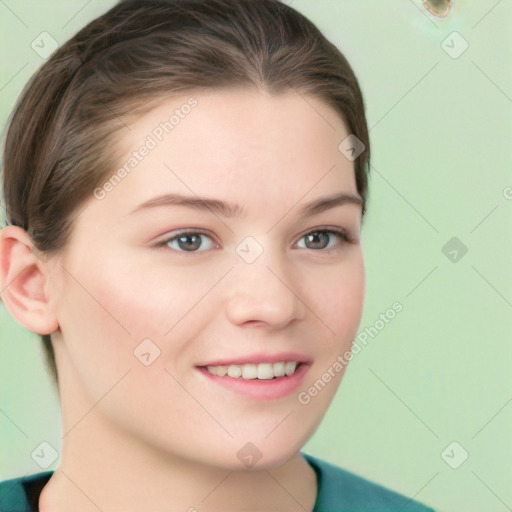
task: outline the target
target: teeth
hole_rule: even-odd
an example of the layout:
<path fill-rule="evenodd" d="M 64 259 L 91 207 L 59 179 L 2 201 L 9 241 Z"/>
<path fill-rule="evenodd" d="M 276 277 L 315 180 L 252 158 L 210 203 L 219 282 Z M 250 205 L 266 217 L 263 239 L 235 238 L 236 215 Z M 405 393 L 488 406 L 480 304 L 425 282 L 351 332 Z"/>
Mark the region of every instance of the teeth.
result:
<path fill-rule="evenodd" d="M 242 376 L 242 367 L 235 365 L 230 365 L 228 368 L 227 375 L 230 377 L 234 378 L 238 378 Z"/>
<path fill-rule="evenodd" d="M 242 378 L 247 380 L 252 379 L 256 379 L 258 376 L 258 369 L 256 365 L 252 364 L 242 365 Z"/>
<path fill-rule="evenodd" d="M 227 375 L 228 368 L 225 366 L 220 366 L 216 367 L 216 373 L 217 376 L 223 376 Z M 214 368 L 215 368 L 215 367 L 211 367 Z"/>
<path fill-rule="evenodd" d="M 218 366 L 207 366 L 207 371 L 213 375 L 223 377 L 227 375 L 232 378 L 241 378 L 247 380 L 251 380 L 255 379 L 262 380 L 268 380 L 279 377 L 290 376 L 294 374 L 299 363 L 293 362 L 278 362 L 276 363 L 246 364 L 242 365 Z"/>
<path fill-rule="evenodd" d="M 273 368 L 274 376 L 277 377 L 283 377 L 285 374 L 285 363 L 279 362 L 273 364 Z"/>
<path fill-rule="evenodd" d="M 296 368 L 296 363 L 294 362 L 287 362 L 285 365 L 285 371 L 286 375 L 290 376 L 291 375 L 295 372 Z"/>
<path fill-rule="evenodd" d="M 274 378 L 274 374 L 273 365 L 270 363 L 262 363 L 264 364 L 259 364 L 257 367 L 257 378 L 261 380 L 269 380 Z"/>

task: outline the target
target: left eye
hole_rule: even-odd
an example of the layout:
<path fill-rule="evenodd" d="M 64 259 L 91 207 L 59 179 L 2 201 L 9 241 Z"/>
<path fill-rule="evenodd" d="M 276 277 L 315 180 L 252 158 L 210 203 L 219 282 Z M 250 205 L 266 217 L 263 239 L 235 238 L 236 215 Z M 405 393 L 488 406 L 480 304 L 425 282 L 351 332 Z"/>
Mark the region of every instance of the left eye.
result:
<path fill-rule="evenodd" d="M 324 230 L 319 230 L 308 233 L 301 238 L 297 244 L 297 247 L 303 249 L 308 249 L 319 250 L 330 249 L 344 241 L 348 241 L 348 237 L 344 233 Z"/>
<path fill-rule="evenodd" d="M 159 245 L 166 245 L 172 249 L 182 252 L 199 252 L 211 249 L 215 247 L 215 243 L 213 242 L 212 238 L 205 234 L 193 232 L 185 232 L 174 236 L 159 243 Z"/>

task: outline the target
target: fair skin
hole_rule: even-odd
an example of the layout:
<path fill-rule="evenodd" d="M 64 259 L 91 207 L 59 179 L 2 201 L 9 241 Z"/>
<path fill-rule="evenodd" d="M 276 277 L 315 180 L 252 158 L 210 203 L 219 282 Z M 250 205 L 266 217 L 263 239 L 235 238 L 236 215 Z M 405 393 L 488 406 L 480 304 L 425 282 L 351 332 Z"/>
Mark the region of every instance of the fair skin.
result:
<path fill-rule="evenodd" d="M 174 109 L 193 95 L 199 103 L 102 201 L 92 196 L 81 211 L 65 248 L 47 260 L 36 257 L 29 238 L 20 228 L 8 227 L 2 231 L 1 272 L 4 301 L 16 320 L 35 332 L 51 333 L 57 360 L 62 411 L 63 435 L 60 464 L 40 497 L 40 512 L 178 511 L 267 510 L 297 511 L 312 510 L 317 492 L 315 474 L 299 452 L 321 421 L 339 385 L 341 373 L 307 405 L 299 403 L 297 394 L 311 386 L 350 347 L 360 322 L 364 295 L 364 268 L 360 241 L 361 205 L 355 200 L 338 201 L 309 215 L 302 215 L 305 205 L 340 194 L 358 198 L 353 165 L 337 148 L 348 133 L 339 115 L 319 99 L 290 92 L 276 96 L 245 89 L 204 91 L 169 99 L 135 121 L 121 135 L 120 147 L 126 154 L 120 165 Z M 303 363 L 293 388 L 276 394 L 273 380 L 251 381 L 251 389 L 233 386 L 234 377 L 214 377 L 201 367 L 209 363 L 265 357 Z M 174 204 L 137 209 L 141 204 L 165 193 L 213 199 L 240 206 L 239 215 L 223 216 L 221 211 Z M 147 338 L 161 353 L 148 367 L 134 356 L 134 350 Z M 250 264 L 239 255 L 259 250 L 252 242 L 237 253 L 237 246 L 250 235 L 264 251 Z M 250 468 L 237 453 L 250 442 L 261 456 Z M 175 235 L 185 229 L 203 235 L 184 241 Z M 347 230 L 353 241 L 345 242 L 334 230 Z"/>

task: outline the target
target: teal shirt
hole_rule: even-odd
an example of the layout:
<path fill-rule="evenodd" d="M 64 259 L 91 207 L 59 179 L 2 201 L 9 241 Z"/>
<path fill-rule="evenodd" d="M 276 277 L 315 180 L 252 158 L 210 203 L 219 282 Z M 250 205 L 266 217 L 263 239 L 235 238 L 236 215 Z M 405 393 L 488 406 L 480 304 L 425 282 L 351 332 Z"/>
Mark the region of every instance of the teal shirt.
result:
<path fill-rule="evenodd" d="M 318 491 L 313 512 L 434 512 L 432 509 L 352 473 L 309 455 L 302 454 L 317 475 Z M 0 512 L 37 512 L 40 493 L 52 475 L 53 471 L 50 471 L 29 476 L 8 480 L 0 483 Z"/>

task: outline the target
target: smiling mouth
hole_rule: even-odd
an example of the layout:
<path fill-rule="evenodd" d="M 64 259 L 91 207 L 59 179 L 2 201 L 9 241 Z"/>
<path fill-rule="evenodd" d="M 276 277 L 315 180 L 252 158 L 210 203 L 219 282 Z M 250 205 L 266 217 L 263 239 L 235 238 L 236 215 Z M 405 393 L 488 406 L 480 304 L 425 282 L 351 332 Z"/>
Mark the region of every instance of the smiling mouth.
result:
<path fill-rule="evenodd" d="M 249 380 L 270 380 L 292 376 L 303 363 L 289 362 L 264 363 L 222 366 L 210 366 L 200 367 L 205 369 L 212 375 L 219 377 L 226 377 L 234 379 Z"/>

